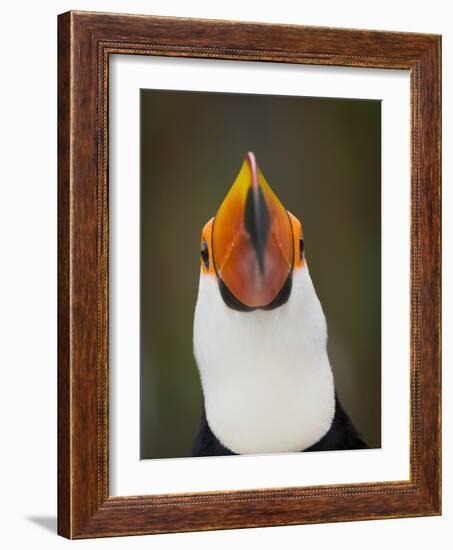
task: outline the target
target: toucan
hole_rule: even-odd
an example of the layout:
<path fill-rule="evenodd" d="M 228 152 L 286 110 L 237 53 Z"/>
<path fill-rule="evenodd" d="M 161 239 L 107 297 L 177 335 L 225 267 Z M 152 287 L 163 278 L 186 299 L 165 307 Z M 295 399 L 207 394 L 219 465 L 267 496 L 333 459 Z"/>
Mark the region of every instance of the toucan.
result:
<path fill-rule="evenodd" d="M 204 397 L 200 426 L 192 451 L 192 456 L 210 456 L 302 452 L 307 451 L 362 449 L 368 447 L 342 406 L 337 396 L 327 350 L 327 330 L 325 316 L 311 279 L 305 255 L 304 237 L 300 221 L 284 207 L 263 176 L 254 154 L 248 152 L 238 175 L 214 217 L 207 222 L 201 232 L 199 286 L 194 318 L 193 345 Z"/>

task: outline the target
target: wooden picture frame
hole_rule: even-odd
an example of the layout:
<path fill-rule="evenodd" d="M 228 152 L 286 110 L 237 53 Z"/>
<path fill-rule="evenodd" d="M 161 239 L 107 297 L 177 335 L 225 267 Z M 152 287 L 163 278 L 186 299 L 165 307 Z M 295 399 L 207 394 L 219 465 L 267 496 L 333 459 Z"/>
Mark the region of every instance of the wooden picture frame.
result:
<path fill-rule="evenodd" d="M 60 14 L 58 24 L 58 337 L 58 533 L 69 538 L 79 538 L 281 525 L 435 515 L 441 514 L 441 372 L 440 368 L 441 278 L 441 125 L 441 38 L 435 35 L 279 25 L 80 12 Z M 109 442 L 108 240 L 108 108 L 109 56 L 113 54 L 205 58 L 394 69 L 410 71 L 411 119 L 411 254 L 410 299 L 411 308 L 410 361 L 410 480 L 405 481 L 257 490 L 123 497 L 109 496 Z"/>

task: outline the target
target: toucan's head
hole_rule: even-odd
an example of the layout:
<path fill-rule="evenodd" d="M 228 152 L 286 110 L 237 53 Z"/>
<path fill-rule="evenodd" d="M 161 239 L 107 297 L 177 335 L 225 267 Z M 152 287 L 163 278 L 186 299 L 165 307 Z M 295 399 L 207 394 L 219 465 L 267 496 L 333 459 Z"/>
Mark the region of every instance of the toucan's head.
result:
<path fill-rule="evenodd" d="M 273 309 L 282 305 L 287 301 L 291 293 L 293 271 L 305 265 L 303 235 L 300 221 L 285 209 L 266 181 L 257 164 L 254 154 L 249 151 L 235 181 L 216 214 L 203 228 L 201 238 L 201 259 L 202 275 L 216 277 L 223 300 L 231 308 L 242 311 L 251 311 L 257 309 Z"/>

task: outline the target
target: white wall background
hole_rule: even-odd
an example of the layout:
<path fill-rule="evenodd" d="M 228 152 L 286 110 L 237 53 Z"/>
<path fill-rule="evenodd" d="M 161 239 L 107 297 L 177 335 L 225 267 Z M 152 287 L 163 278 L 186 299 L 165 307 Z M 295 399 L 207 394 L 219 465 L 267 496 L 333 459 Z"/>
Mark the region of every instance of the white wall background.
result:
<path fill-rule="evenodd" d="M 453 91 L 453 17 L 449 10 L 450 2 L 441 0 L 402 2 L 383 0 L 374 3 L 322 0 L 303 3 L 284 0 L 269 3 L 231 0 L 224 2 L 169 0 L 55 1 L 26 2 L 17 0 L 2 4 L 1 18 L 0 143 L 0 361 L 2 376 L 0 387 L 0 535 L 2 548 L 58 548 L 72 544 L 80 547 L 157 548 L 244 547 L 306 546 L 371 549 L 404 545 L 413 549 L 432 548 L 450 548 L 453 531 L 452 417 L 453 413 L 453 377 L 449 368 L 453 359 L 451 341 L 448 336 L 452 313 L 451 287 L 447 280 L 452 278 L 452 232 L 451 185 L 453 165 L 448 153 L 452 151 L 453 121 L 451 112 Z M 258 529 L 70 542 L 56 536 L 56 164 L 57 13 L 75 9 L 346 27 L 443 33 L 444 189 L 444 324 L 444 513 L 443 517 Z"/>

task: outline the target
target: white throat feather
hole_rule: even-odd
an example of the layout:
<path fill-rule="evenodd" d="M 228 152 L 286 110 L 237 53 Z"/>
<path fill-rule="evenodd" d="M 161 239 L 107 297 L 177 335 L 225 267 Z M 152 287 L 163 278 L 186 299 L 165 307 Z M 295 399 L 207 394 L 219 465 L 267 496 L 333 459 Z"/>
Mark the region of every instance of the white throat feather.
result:
<path fill-rule="evenodd" d="M 194 323 L 194 353 L 199 370 L 204 396 L 207 421 L 214 434 L 224 446 L 238 454 L 245 454 L 302 451 L 320 440 L 331 426 L 335 410 L 335 394 L 333 377 L 327 353 L 327 331 L 325 318 L 306 265 L 294 271 L 292 290 L 288 303 L 271 311 L 238 312 L 228 307 L 221 299 L 216 276 L 201 274 Z"/>

